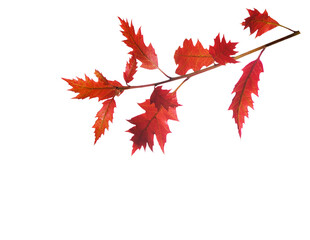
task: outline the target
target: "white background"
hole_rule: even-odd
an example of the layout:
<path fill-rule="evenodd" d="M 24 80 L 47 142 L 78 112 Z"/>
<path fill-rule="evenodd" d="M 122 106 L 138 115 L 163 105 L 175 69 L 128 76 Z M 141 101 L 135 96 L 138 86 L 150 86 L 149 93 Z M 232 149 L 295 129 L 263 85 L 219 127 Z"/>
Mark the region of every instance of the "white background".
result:
<path fill-rule="evenodd" d="M 0 240 L 41 239 L 76 240 L 97 239 L 112 240 L 231 239 L 282 239 L 310 239 L 310 176 L 309 53 L 309 29 L 308 4 L 305 0 L 287 1 L 150 1 L 59 1 L 12 1 L 1 2 L 0 15 L 0 79 L 1 83 L 0 154 Z M 239 64 L 229 65 L 193 78 L 178 90 L 178 101 L 184 106 L 177 108 L 180 122 L 171 122 L 164 155 L 156 143 L 154 152 L 141 150 L 131 156 L 131 134 L 124 132 L 132 126 L 127 120 L 143 112 L 137 104 L 150 96 L 152 88 L 125 92 L 118 100 L 113 122 L 108 132 L 94 145 L 93 123 L 101 104 L 96 99 L 72 100 L 75 94 L 68 91 L 69 85 L 61 79 L 87 75 L 94 78 L 93 70 L 98 69 L 109 79 L 121 81 L 129 50 L 123 43 L 117 16 L 132 20 L 137 30 L 141 25 L 146 44 L 152 43 L 158 56 L 160 67 L 173 77 L 176 67 L 172 56 L 185 38 L 199 39 L 205 47 L 213 44 L 213 40 L 219 32 L 232 42 L 240 42 L 236 48 L 240 53 L 291 33 L 278 27 L 257 39 L 239 24 L 248 16 L 246 8 L 262 10 L 267 9 L 271 17 L 290 28 L 302 31 L 300 35 L 267 49 L 261 57 L 265 71 L 261 75 L 259 98 L 254 97 L 255 111 L 250 110 L 250 118 L 246 120 L 241 141 L 229 107 L 233 95 L 231 91 L 242 74 L 241 68 L 257 57 L 258 53 L 241 59 Z M 132 84 L 137 85 L 166 79 L 159 72 L 141 69 Z M 164 87 L 174 89 L 178 82 Z"/>

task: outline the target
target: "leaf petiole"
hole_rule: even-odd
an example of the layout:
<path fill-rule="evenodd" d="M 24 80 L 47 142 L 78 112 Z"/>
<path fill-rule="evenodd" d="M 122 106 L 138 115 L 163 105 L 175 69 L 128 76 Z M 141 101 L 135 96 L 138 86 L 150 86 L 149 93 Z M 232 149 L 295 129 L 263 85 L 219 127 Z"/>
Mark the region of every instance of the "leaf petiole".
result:
<path fill-rule="evenodd" d="M 177 92 L 177 91 L 184 83 L 190 79 L 190 77 L 187 77 L 186 79 L 182 81 L 182 82 L 173 92 L 173 93 Z"/>
<path fill-rule="evenodd" d="M 296 32 L 300 32 L 299 31 L 295 31 L 287 27 L 280 24 L 277 26 L 279 26 L 288 30 L 294 33 Z"/>
<path fill-rule="evenodd" d="M 158 67 L 156 68 L 164 75 L 168 78 L 170 79 L 172 78 L 163 71 L 163 70 Z"/>

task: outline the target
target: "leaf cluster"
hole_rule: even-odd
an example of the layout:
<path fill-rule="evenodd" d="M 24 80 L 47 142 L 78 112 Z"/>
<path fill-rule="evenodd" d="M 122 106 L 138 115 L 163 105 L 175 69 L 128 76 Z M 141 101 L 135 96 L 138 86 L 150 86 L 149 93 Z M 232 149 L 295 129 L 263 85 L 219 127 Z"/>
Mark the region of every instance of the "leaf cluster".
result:
<path fill-rule="evenodd" d="M 240 137 L 245 119 L 248 115 L 248 107 L 253 108 L 252 94 L 258 95 L 258 82 L 263 71 L 263 65 L 260 59 L 262 54 L 266 48 L 294 36 L 298 35 L 300 31 L 294 31 L 281 25 L 267 14 L 266 10 L 262 13 L 255 9 L 251 10 L 248 9 L 249 16 L 242 23 L 245 29 L 250 28 L 250 34 L 256 33 L 256 38 L 277 27 L 282 27 L 294 33 L 276 40 L 242 54 L 237 55 L 236 47 L 238 42 L 226 41 L 224 34 L 221 38 L 220 32 L 214 39 L 214 44 L 206 48 L 199 40 L 194 44 L 192 39 L 185 39 L 182 46 L 178 47 L 174 55 L 174 59 L 177 66 L 175 72 L 177 76 L 171 77 L 162 70 L 159 66 L 158 57 L 152 44 L 146 45 L 140 28 L 136 31 L 132 22 L 119 18 L 121 31 L 125 39 L 123 42 L 130 48 L 129 59 L 125 66 L 125 70 L 123 74 L 125 85 L 116 80 L 112 81 L 107 79 L 97 70 L 94 71 L 98 81 L 89 78 L 86 74 L 84 79 L 78 77 L 75 79 L 69 79 L 63 78 L 71 87 L 71 91 L 77 93 L 75 99 L 96 98 L 103 103 L 102 107 L 96 115 L 96 120 L 93 126 L 95 130 L 95 144 L 109 127 L 109 123 L 113 121 L 114 110 L 116 106 L 115 98 L 121 96 L 123 92 L 132 89 L 150 87 L 155 87 L 150 97 L 138 105 L 143 109 L 143 113 L 128 120 L 134 126 L 126 132 L 133 134 L 131 141 L 133 142 L 132 149 L 132 155 L 139 149 L 148 147 L 153 151 L 154 141 L 154 136 L 156 136 L 157 141 L 163 152 L 167 137 L 167 134 L 171 132 L 168 124 L 168 120 L 178 121 L 176 109 L 180 106 L 177 99 L 177 92 L 180 87 L 191 78 L 197 75 L 227 64 L 233 64 L 238 63 L 237 59 L 258 51 L 261 51 L 258 57 L 243 68 L 243 73 L 233 90 L 234 96 L 228 110 L 233 110 L 233 117 L 236 123 Z M 148 84 L 132 86 L 131 82 L 135 79 L 135 75 L 139 68 L 159 71 L 168 79 L 163 81 Z M 183 80 L 175 90 L 167 89 L 162 89 L 163 84 L 178 80 Z"/>

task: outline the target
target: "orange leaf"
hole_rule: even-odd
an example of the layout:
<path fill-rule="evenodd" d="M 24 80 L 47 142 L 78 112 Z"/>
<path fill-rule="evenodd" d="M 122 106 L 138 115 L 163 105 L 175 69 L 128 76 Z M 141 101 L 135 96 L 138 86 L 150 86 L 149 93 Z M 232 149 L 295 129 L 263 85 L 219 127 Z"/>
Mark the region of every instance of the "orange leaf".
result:
<path fill-rule="evenodd" d="M 244 27 L 245 30 L 248 26 L 250 29 L 250 34 L 253 34 L 256 30 L 257 32 L 256 37 L 260 36 L 266 32 L 280 25 L 280 24 L 269 16 L 266 10 L 262 13 L 261 13 L 256 9 L 253 10 L 247 9 L 250 15 L 250 17 L 246 18 L 244 22 L 242 22 L 242 24 Z"/>
<path fill-rule="evenodd" d="M 142 33 L 141 32 L 141 27 L 136 34 L 132 22 L 129 26 L 128 20 L 124 20 L 120 18 L 119 19 L 122 25 L 120 25 L 123 30 L 122 33 L 125 38 L 124 43 L 133 50 L 129 53 L 133 55 L 142 63 L 141 67 L 148 69 L 154 69 L 158 68 L 158 61 L 157 56 L 153 47 L 150 43 L 148 47 L 147 47 L 144 42 Z"/>
<path fill-rule="evenodd" d="M 176 73 L 180 75 L 185 75 L 188 70 L 193 69 L 191 70 L 196 71 L 200 70 L 204 65 L 206 67 L 212 64 L 214 61 L 213 57 L 212 57 L 207 49 L 204 49 L 202 45 L 199 40 L 197 42 L 195 46 L 193 44 L 192 39 L 185 39 L 183 43 L 183 48 L 179 47 L 176 51 L 174 57 L 175 61 L 178 66 L 176 70 Z"/>
<path fill-rule="evenodd" d="M 118 88 L 123 86 L 118 82 L 116 81 L 110 81 L 103 77 L 101 73 L 100 72 L 96 70 L 95 73 L 98 79 L 98 82 L 97 82 L 85 75 L 85 80 L 77 77 L 77 79 L 68 79 L 62 78 L 72 87 L 70 90 L 79 94 L 73 98 L 77 99 L 92 98 L 98 97 L 99 100 L 102 100 L 110 98 L 119 95 L 124 91 Z"/>
<path fill-rule="evenodd" d="M 242 69 L 243 73 L 240 79 L 237 83 L 234 88 L 233 93 L 236 93 L 228 110 L 233 110 L 233 118 L 234 118 L 238 128 L 239 135 L 241 138 L 241 130 L 243 126 L 246 117 L 248 117 L 248 106 L 254 109 L 253 105 L 253 101 L 251 95 L 252 93 L 258 96 L 258 90 L 259 90 L 258 86 L 259 76 L 262 71 L 263 73 L 263 66 L 260 60 L 261 53 L 256 60 L 251 62 Z"/>
<path fill-rule="evenodd" d="M 112 98 L 107 100 L 106 100 L 103 104 L 102 108 L 99 111 L 96 116 L 98 118 L 93 126 L 94 129 L 95 127 L 95 145 L 97 141 L 104 133 L 106 131 L 104 130 L 109 128 L 109 121 L 113 122 L 113 117 L 114 109 L 116 106 L 116 104 L 114 98 Z"/>
<path fill-rule="evenodd" d="M 214 46 L 210 46 L 209 48 L 209 52 L 212 56 L 214 60 L 218 63 L 222 65 L 224 65 L 227 63 L 237 63 L 237 61 L 230 55 L 233 55 L 237 53 L 237 51 L 234 51 L 235 48 L 238 43 L 233 43 L 230 41 L 226 43 L 225 37 L 224 34 L 221 42 L 220 38 L 220 34 L 218 34 L 216 38 L 214 40 Z"/>
<path fill-rule="evenodd" d="M 134 154 L 137 149 L 141 149 L 142 145 L 146 149 L 147 144 L 151 150 L 153 150 L 154 140 L 154 135 L 156 135 L 157 140 L 163 152 L 164 152 L 164 146 L 166 142 L 166 138 L 167 134 L 171 132 L 168 125 L 167 120 L 173 120 L 178 121 L 176 110 L 176 105 L 180 106 L 179 105 L 176 100 L 176 97 L 174 93 L 161 93 L 166 90 L 157 89 L 154 95 L 166 95 L 167 102 L 165 102 L 167 109 L 162 106 L 158 109 L 155 104 L 150 102 L 152 101 L 148 99 L 143 103 L 138 104 L 146 112 L 133 118 L 127 121 L 136 125 L 127 131 L 133 134 L 131 141 L 133 141 L 133 145 L 132 154 Z M 152 98 L 159 99 L 158 97 L 154 97 Z"/>
<path fill-rule="evenodd" d="M 127 83 L 131 82 L 133 79 L 134 74 L 137 72 L 137 62 L 135 56 L 131 56 L 131 58 L 130 58 L 128 63 L 126 64 L 126 68 L 124 73 L 123 74 L 124 79 L 126 82 Z"/>

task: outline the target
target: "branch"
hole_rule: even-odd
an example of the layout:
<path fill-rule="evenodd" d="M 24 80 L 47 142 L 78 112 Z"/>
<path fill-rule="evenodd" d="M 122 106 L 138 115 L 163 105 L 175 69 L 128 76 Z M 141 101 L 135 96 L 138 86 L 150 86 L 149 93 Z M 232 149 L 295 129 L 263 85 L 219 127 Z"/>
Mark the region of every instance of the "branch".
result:
<path fill-rule="evenodd" d="M 190 78 L 192 77 L 200 74 L 214 69 L 225 65 L 215 64 L 211 66 L 188 74 L 187 74 L 174 77 L 169 77 L 169 79 L 162 81 L 154 83 L 142 85 L 130 86 L 119 87 L 119 89 L 124 90 L 125 90 L 148 87 L 161 85 L 167 83 L 182 79 L 185 79 L 177 89 L 185 82 Z M 270 42 L 261 46 L 241 54 L 234 57 L 234 59 L 239 59 L 246 56 L 276 44 L 300 34 L 300 31 L 293 31 L 293 33 L 278 39 Z M 164 74 L 164 75 L 168 76 L 165 74 Z"/>
<path fill-rule="evenodd" d="M 244 53 L 236 56 L 236 57 L 233 58 L 238 59 L 253 53 L 263 49 L 271 46 L 283 41 L 300 34 L 300 32 L 298 31 L 294 31 L 293 33 L 286 36 L 278 39 L 274 41 L 268 43 L 259 47 Z"/>

